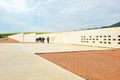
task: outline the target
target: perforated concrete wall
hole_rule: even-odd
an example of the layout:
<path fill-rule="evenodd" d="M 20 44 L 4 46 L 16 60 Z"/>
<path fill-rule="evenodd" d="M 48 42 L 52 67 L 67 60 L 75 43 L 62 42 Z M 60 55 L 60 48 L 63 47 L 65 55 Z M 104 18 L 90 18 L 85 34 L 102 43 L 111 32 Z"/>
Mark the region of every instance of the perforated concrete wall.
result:
<path fill-rule="evenodd" d="M 76 44 L 83 45 L 96 46 L 105 47 L 109 47 L 120 48 L 120 27 L 116 27 L 118 28 L 106 28 L 102 29 L 88 30 L 79 31 L 67 32 L 58 33 L 54 36 L 57 36 L 55 37 L 55 41 L 53 42 L 60 43 L 65 43 Z"/>
<path fill-rule="evenodd" d="M 102 29 L 86 30 L 80 31 L 64 32 L 55 33 L 47 34 L 42 34 L 36 35 L 35 33 L 33 34 L 23 34 L 23 33 L 15 35 L 9 36 L 11 38 L 21 42 L 36 42 L 36 38 L 43 37 L 45 38 L 45 42 L 46 42 L 46 38 L 48 37 L 50 38 L 50 42 L 53 43 L 64 43 L 71 44 L 84 45 L 93 46 L 108 47 L 116 48 L 120 48 L 120 27 L 115 27 L 117 28 L 106 28 Z"/>

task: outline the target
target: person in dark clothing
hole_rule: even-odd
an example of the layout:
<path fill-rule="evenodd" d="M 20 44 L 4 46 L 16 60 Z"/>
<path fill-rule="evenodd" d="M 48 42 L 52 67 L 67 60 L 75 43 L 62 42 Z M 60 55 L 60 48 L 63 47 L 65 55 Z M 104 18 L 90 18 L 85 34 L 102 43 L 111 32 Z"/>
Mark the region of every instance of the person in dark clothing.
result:
<path fill-rule="evenodd" d="M 49 37 L 47 37 L 47 43 L 49 43 Z"/>
<path fill-rule="evenodd" d="M 38 42 L 38 40 L 40 39 L 36 38 L 36 42 Z"/>
<path fill-rule="evenodd" d="M 39 41 L 42 42 L 41 36 L 40 38 L 39 36 Z"/>
<path fill-rule="evenodd" d="M 44 43 L 45 39 L 46 38 L 42 37 L 42 43 Z"/>

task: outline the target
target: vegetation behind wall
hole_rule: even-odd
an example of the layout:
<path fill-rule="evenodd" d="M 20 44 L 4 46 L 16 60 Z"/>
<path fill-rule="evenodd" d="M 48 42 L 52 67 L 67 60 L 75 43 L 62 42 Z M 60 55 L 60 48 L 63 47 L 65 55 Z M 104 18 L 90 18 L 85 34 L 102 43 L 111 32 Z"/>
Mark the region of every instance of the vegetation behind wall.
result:
<path fill-rule="evenodd" d="M 10 33 L 4 33 L 0 34 L 0 38 L 8 38 L 8 36 L 17 34 L 22 33 L 22 32 L 12 32 Z M 33 33 L 40 34 L 48 34 L 53 32 L 23 32 L 25 34 L 29 34 Z"/>

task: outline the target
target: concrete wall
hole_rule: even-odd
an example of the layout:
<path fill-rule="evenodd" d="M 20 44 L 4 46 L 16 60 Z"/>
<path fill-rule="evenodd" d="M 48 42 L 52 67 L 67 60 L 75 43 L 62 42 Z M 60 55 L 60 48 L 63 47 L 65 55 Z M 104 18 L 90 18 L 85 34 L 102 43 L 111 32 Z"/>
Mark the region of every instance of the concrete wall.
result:
<path fill-rule="evenodd" d="M 25 34 L 21 33 L 19 34 L 8 36 L 10 38 L 20 42 L 23 42 L 23 35 Z"/>
<path fill-rule="evenodd" d="M 36 38 L 43 37 L 45 38 L 45 42 L 47 42 L 47 37 L 49 37 L 50 42 L 53 43 L 54 42 L 56 37 L 56 33 L 51 33 L 49 34 L 40 34 L 36 35 Z"/>
<path fill-rule="evenodd" d="M 88 30 L 79 31 L 67 32 L 57 33 L 55 39 L 54 43 L 55 42 L 58 43 L 63 43 L 76 44 L 83 45 L 96 46 L 105 47 L 109 47 L 120 48 L 120 27 L 116 27 L 118 28 L 106 28 L 102 29 Z"/>
<path fill-rule="evenodd" d="M 36 35 L 35 33 L 33 34 L 27 34 L 23 35 L 23 33 L 15 35 L 9 36 L 11 38 L 17 40 L 21 42 L 35 42 L 36 40 L 36 38 L 43 37 L 45 38 L 45 43 L 46 41 L 46 39 L 49 35 L 50 41 L 50 43 L 63 43 L 72 44 L 83 45 L 94 46 L 107 47 L 120 48 L 120 27 L 115 27 L 117 28 L 106 28 L 102 29 L 86 30 L 80 31 L 64 32 L 56 33 L 46 34 L 42 34 Z"/>
<path fill-rule="evenodd" d="M 36 34 L 34 33 L 30 34 L 24 34 L 24 42 L 36 42 Z"/>
<path fill-rule="evenodd" d="M 55 43 L 63 43 L 72 44 L 83 45 L 94 46 L 107 47 L 120 48 L 120 27 L 115 27 L 117 28 L 107 28 L 101 29 L 87 30 L 79 31 L 65 32 L 55 33 L 49 34 L 45 34 L 37 35 L 37 37 L 44 36 L 44 37 L 49 36 L 50 38 L 50 42 Z"/>

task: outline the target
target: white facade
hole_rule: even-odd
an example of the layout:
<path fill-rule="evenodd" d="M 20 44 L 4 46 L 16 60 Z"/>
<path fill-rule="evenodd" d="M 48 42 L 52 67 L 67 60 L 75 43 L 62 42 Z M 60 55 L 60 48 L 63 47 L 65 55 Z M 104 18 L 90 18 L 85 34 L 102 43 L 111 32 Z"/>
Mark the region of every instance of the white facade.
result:
<path fill-rule="evenodd" d="M 24 39 L 23 42 L 35 42 L 36 38 L 43 37 L 46 39 L 48 37 L 50 38 L 50 42 L 55 43 L 63 43 L 72 44 L 83 45 L 94 46 L 105 47 L 120 48 L 120 27 L 115 27 L 117 28 L 106 28 L 102 29 L 86 30 L 80 31 L 64 32 L 57 33 L 45 34 L 38 34 L 40 35 L 30 34 L 24 35 Z M 19 40 L 14 38 L 16 37 L 12 37 L 16 40 Z M 20 39 L 21 41 L 21 36 Z M 17 36 L 16 34 L 15 36 Z M 45 41 L 46 43 L 46 40 Z"/>
<path fill-rule="evenodd" d="M 24 42 L 36 42 L 36 34 L 34 33 L 30 34 L 24 34 Z"/>
<path fill-rule="evenodd" d="M 23 42 L 23 38 L 24 34 L 22 33 L 19 34 L 8 36 L 10 38 L 20 42 Z"/>
<path fill-rule="evenodd" d="M 94 46 L 107 47 L 120 48 L 120 27 L 116 27 L 118 28 L 106 28 L 102 29 L 88 30 L 78 31 L 68 32 L 64 32 L 56 34 L 55 41 L 53 42 L 60 43 L 65 43 L 74 44 L 85 45 Z"/>
<path fill-rule="evenodd" d="M 50 42 L 54 42 L 56 37 L 56 33 L 52 33 L 48 34 L 40 34 L 36 35 L 36 38 L 43 37 L 45 38 L 45 42 L 47 42 L 47 37 L 49 37 Z"/>

